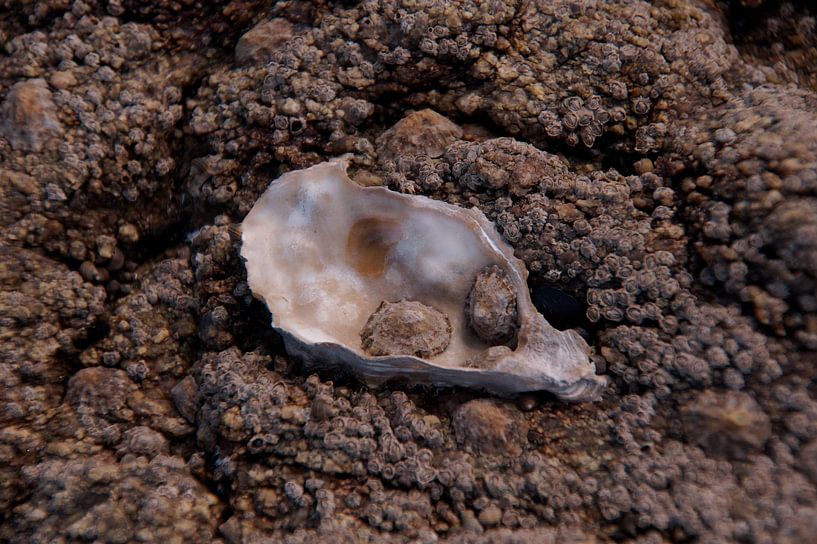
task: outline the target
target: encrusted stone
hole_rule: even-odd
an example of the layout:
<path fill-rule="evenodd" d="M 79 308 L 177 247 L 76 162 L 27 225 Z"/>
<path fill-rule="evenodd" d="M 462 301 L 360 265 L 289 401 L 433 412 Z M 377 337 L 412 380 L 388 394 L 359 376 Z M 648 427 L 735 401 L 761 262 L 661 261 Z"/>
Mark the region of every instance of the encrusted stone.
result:
<path fill-rule="evenodd" d="M 492 400 L 478 399 L 466 403 L 459 407 L 454 414 L 452 421 L 457 441 L 465 450 L 475 454 L 483 454 L 488 455 L 505 452 L 518 453 L 522 444 L 527 440 L 528 427 L 521 412 L 511 405 Z"/>
<path fill-rule="evenodd" d="M 379 160 L 395 160 L 402 155 L 415 155 L 422 154 L 434 158 L 442 156 L 447 146 L 461 138 L 463 134 L 462 129 L 445 117 L 430 109 L 425 109 L 406 116 L 377 139 Z"/>
<path fill-rule="evenodd" d="M 8 139 L 14 149 L 33 151 L 40 151 L 46 139 L 61 132 L 62 127 L 57 116 L 57 111 L 53 100 L 53 96 L 45 80 L 38 78 L 17 82 L 8 93 L 0 111 L 0 117 L 2 121 L 0 128 L 0 134 Z"/>
<path fill-rule="evenodd" d="M 252 64 L 262 64 L 269 61 L 276 49 L 281 47 L 293 37 L 293 26 L 288 20 L 281 18 L 275 18 L 271 20 L 260 23 L 247 32 L 239 39 L 235 49 L 235 58 L 237 63 L 241 65 Z"/>

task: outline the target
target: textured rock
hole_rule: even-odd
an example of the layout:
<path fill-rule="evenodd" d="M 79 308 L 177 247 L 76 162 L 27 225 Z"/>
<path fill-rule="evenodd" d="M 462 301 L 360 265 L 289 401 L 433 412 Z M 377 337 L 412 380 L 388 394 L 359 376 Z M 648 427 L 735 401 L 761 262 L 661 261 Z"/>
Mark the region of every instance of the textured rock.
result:
<path fill-rule="evenodd" d="M 363 2 L 0 0 L 0 452 L 0 542 L 332 542 L 757 542 L 804 543 L 816 534 L 817 314 L 815 249 L 817 36 L 814 9 L 807 1 L 702 1 L 510 2 L 374 0 Z M 568 405 L 537 393 L 524 414 L 505 410 L 481 427 L 478 416 L 497 408 L 473 391 L 365 387 L 326 368 L 311 376 L 284 353 L 265 307 L 252 297 L 240 253 L 240 223 L 273 178 L 348 153 L 352 179 L 483 211 L 529 270 L 530 284 L 569 294 L 578 302 L 547 298 L 550 325 L 585 328 L 595 366 L 610 379 L 600 404 Z M 510 348 L 493 345 L 462 370 L 489 372 Z M 380 302 L 408 297 L 374 299 L 350 333 L 357 346 L 363 323 Z M 448 319 L 461 319 L 474 270 Z M 571 306 L 570 323 L 559 323 L 553 312 Z M 508 419 L 526 435 L 508 434 Z"/>

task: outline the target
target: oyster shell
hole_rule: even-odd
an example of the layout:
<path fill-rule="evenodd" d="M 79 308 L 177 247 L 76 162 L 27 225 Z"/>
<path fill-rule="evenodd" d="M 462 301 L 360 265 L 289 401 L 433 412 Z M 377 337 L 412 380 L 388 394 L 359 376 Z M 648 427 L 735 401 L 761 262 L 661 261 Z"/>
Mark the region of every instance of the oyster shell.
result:
<path fill-rule="evenodd" d="M 596 375 L 588 356 L 588 346 L 575 331 L 557 331 L 532 306 L 526 282 L 528 272 L 482 213 L 420 196 L 399 194 L 382 187 L 359 187 L 346 175 L 347 159 L 341 158 L 289 173 L 272 182 L 242 223 L 242 254 L 247 268 L 249 285 L 254 295 L 264 301 L 273 315 L 273 327 L 282 335 L 288 353 L 309 365 L 341 367 L 373 385 L 396 378 L 415 383 L 465 386 L 505 394 L 546 389 L 567 400 L 591 400 L 597 397 L 607 380 Z M 369 356 L 361 345 L 361 332 L 384 301 L 391 303 L 403 300 L 417 301 L 443 312 L 451 323 L 451 340 L 442 352 L 423 358 L 410 355 Z M 470 328 L 466 314 L 466 300 L 479 272 L 491 266 L 501 267 L 516 292 L 517 330 L 511 345 L 491 347 Z"/>

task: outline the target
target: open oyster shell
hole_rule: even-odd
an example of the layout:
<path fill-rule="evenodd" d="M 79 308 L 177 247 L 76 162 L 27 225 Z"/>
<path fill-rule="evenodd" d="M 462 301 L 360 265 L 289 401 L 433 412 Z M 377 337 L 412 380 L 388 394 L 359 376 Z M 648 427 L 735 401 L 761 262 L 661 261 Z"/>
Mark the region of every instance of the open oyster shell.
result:
<path fill-rule="evenodd" d="M 467 386 L 502 394 L 547 390 L 567 400 L 591 400 L 597 397 L 607 380 L 596 375 L 588 356 L 588 346 L 575 331 L 556 331 L 531 305 L 524 264 L 514 257 L 512 248 L 500 237 L 492 223 L 478 210 L 466 209 L 420 196 L 399 194 L 382 187 L 360 187 L 346 176 L 347 159 L 341 158 L 289 173 L 272 182 L 242 223 L 242 256 L 246 262 L 249 286 L 255 296 L 265 301 L 273 317 L 273 327 L 282 335 L 288 353 L 309 365 L 341 367 L 373 385 L 397 378 L 414 383 Z M 427 359 L 411 356 L 368 356 L 361 346 L 361 330 L 382 301 L 393 302 L 405 299 L 418 301 L 447 314 L 452 330 L 450 342 L 444 351 Z M 488 346 L 470 329 L 465 315 L 464 304 L 478 272 L 494 264 L 503 269 L 517 292 L 518 331 L 509 346 Z"/>

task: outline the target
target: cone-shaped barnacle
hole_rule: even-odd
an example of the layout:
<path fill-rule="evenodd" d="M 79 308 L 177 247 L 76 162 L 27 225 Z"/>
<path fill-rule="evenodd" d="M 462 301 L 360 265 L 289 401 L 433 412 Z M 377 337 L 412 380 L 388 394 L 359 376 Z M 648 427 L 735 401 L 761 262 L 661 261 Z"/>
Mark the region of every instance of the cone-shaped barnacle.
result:
<path fill-rule="evenodd" d="M 372 385 L 395 379 L 416 383 L 465 386 L 505 394 L 545 390 L 569 400 L 595 400 L 607 381 L 596 374 L 585 342 L 574 330 L 559 331 L 550 326 L 530 301 L 525 267 L 483 213 L 419 196 L 396 193 L 383 187 L 359 187 L 346 175 L 347 159 L 340 158 L 286 174 L 271 183 L 241 225 L 242 249 L 252 293 L 266 303 L 272 315 L 273 327 L 282 335 L 288 353 L 309 365 L 341 367 Z"/>

